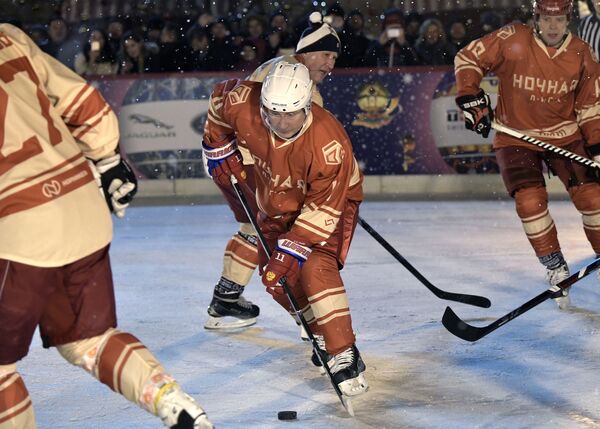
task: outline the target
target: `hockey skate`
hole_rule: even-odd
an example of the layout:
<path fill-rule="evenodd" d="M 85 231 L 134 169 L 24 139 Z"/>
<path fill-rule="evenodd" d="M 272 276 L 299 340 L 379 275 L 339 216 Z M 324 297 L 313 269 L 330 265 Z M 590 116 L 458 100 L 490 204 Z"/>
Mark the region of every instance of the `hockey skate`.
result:
<path fill-rule="evenodd" d="M 222 278 L 215 287 L 213 298 L 207 310 L 209 317 L 204 326 L 207 329 L 220 330 L 235 329 L 247 327 L 255 324 L 260 311 L 259 307 L 242 297 L 243 287 Z"/>
<path fill-rule="evenodd" d="M 260 311 L 258 307 L 251 302 L 246 300 L 242 295 L 237 300 L 231 301 L 224 301 L 214 296 L 208 308 L 209 317 L 204 326 L 207 329 L 236 329 L 250 326 L 255 324 Z"/>
<path fill-rule="evenodd" d="M 332 372 L 334 381 L 338 386 L 342 393 L 347 396 L 357 396 L 367 391 L 369 386 L 364 375 L 366 367 L 356 346 L 351 347 L 333 357 L 328 363 Z"/>
<path fill-rule="evenodd" d="M 199 406 L 195 400 L 186 394 L 174 383 L 159 397 L 157 405 L 157 414 L 161 419 L 166 427 L 173 429 L 214 429 L 213 425 L 208 419 L 203 409 Z"/>
<path fill-rule="evenodd" d="M 561 289 L 555 286 L 565 279 L 569 277 L 570 274 L 569 269 L 566 263 L 564 263 L 554 269 L 546 268 L 546 279 L 550 285 L 558 291 Z M 556 303 L 561 310 L 567 309 L 570 305 L 569 289 L 562 289 L 562 295 L 555 298 L 553 298 Z"/>
<path fill-rule="evenodd" d="M 321 352 L 322 357 L 328 362 L 328 366 L 331 368 L 334 363 L 331 356 L 326 352 L 324 336 L 320 335 L 314 335 L 316 341 L 319 348 Z M 312 363 L 319 369 L 321 375 L 324 375 L 326 372 L 316 352 L 313 347 L 311 359 Z"/>

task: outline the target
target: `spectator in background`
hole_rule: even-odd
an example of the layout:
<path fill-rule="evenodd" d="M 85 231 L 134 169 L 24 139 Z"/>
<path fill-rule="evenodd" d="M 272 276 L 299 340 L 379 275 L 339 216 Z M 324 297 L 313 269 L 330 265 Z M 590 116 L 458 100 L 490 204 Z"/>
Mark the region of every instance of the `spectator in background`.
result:
<path fill-rule="evenodd" d="M 482 13 L 480 19 L 482 32 L 482 36 L 486 34 L 490 33 L 502 27 L 504 23 L 504 17 L 497 12 L 489 10 L 491 11 L 486 11 Z"/>
<path fill-rule="evenodd" d="M 265 33 L 265 24 L 261 17 L 257 15 L 252 15 L 247 18 L 246 23 L 246 32 L 247 36 L 245 40 L 252 43 L 256 48 L 256 56 L 260 63 L 264 62 L 267 58 L 268 46 Z"/>
<path fill-rule="evenodd" d="M 410 46 L 405 36 L 403 12 L 399 9 L 389 9 L 384 14 L 384 18 L 382 24 L 382 31 L 378 38 L 372 42 L 367 52 L 367 57 L 366 61 L 368 66 L 381 67 L 393 67 L 414 65 L 418 64 L 418 58 L 414 49 Z"/>
<path fill-rule="evenodd" d="M 122 37 L 123 37 L 125 27 L 123 21 L 118 18 L 114 18 L 109 21 L 107 28 L 107 42 L 110 46 L 113 52 L 117 53 L 121 48 Z"/>
<path fill-rule="evenodd" d="M 208 58 L 209 44 L 210 37 L 207 31 L 198 27 L 194 27 L 188 32 L 189 48 L 186 58 L 187 65 L 186 70 L 191 71 L 203 71 L 208 70 L 207 59 Z"/>
<path fill-rule="evenodd" d="M 362 14 L 358 9 L 354 9 L 348 15 L 345 21 L 344 28 L 339 34 L 341 43 L 341 53 L 336 63 L 336 67 L 340 68 L 359 67 L 363 67 L 368 65 L 366 55 L 371 42 L 364 34 L 364 18 Z"/>
<path fill-rule="evenodd" d="M 165 72 L 180 72 L 186 69 L 186 57 L 188 52 L 185 48 L 184 44 L 180 39 L 180 34 L 181 30 L 179 26 L 173 22 L 168 22 L 162 27 L 159 43 L 159 51 L 158 51 L 160 67 L 160 71 Z"/>
<path fill-rule="evenodd" d="M 345 12 L 339 3 L 336 2 L 327 9 L 325 17 L 324 16 L 323 21 L 327 23 L 341 36 L 345 23 Z"/>
<path fill-rule="evenodd" d="M 90 32 L 89 39 L 85 44 L 82 50 L 75 56 L 74 65 L 75 71 L 80 75 L 86 77 L 92 75 L 108 75 L 117 74 L 118 66 L 116 55 L 108 43 L 106 34 L 101 29 L 95 29 Z"/>
<path fill-rule="evenodd" d="M 268 36 L 269 50 L 269 58 L 285 55 L 293 53 L 297 41 L 294 35 L 291 31 L 288 24 L 288 16 L 283 11 L 279 10 L 271 14 L 270 24 L 270 28 Z"/>
<path fill-rule="evenodd" d="M 203 12 L 198 15 L 198 16 L 193 26 L 204 30 L 207 31 L 209 30 L 211 25 L 217 20 L 215 18 L 211 13 L 207 12 Z"/>
<path fill-rule="evenodd" d="M 406 39 L 410 46 L 414 47 L 417 40 L 418 39 L 419 29 L 423 21 L 423 17 L 419 13 L 415 12 L 411 12 L 406 18 L 405 29 L 405 35 Z"/>
<path fill-rule="evenodd" d="M 467 38 L 467 31 L 465 23 L 459 18 L 452 21 L 449 27 L 448 34 L 448 42 L 453 46 L 455 51 L 457 52 L 469 43 L 469 40 Z"/>
<path fill-rule="evenodd" d="M 419 58 L 420 63 L 426 65 L 449 65 L 453 63 L 456 52 L 455 48 L 447 42 L 445 33 L 442 24 L 438 19 L 430 18 L 423 22 L 419 30 L 419 38 L 415 45 L 415 49 Z"/>
<path fill-rule="evenodd" d="M 238 62 L 238 49 L 234 42 L 230 32 L 227 20 L 224 18 L 220 18 L 210 26 L 210 37 L 209 48 L 206 65 L 208 70 L 215 71 L 231 71 Z"/>
<path fill-rule="evenodd" d="M 37 46 L 44 50 L 44 47 L 48 44 L 49 40 L 48 38 L 48 34 L 44 25 L 38 24 L 39 25 L 34 25 L 29 28 L 28 34 L 32 40 L 36 43 Z"/>
<path fill-rule="evenodd" d="M 119 74 L 160 72 L 160 65 L 158 56 L 158 52 L 154 46 L 145 44 L 141 35 L 135 32 L 131 31 L 123 35 L 122 52 L 122 56 L 120 60 L 119 69 Z"/>
<path fill-rule="evenodd" d="M 240 47 L 239 54 L 239 59 L 237 63 L 234 68 L 234 70 L 243 71 L 249 73 L 253 72 L 257 68 L 263 63 L 258 59 L 256 47 L 251 41 L 245 40 Z"/>
<path fill-rule="evenodd" d="M 146 44 L 152 43 L 159 47 L 160 41 L 162 30 L 165 24 L 165 22 L 161 18 L 157 16 L 152 16 L 148 21 L 146 27 L 145 40 Z"/>
<path fill-rule="evenodd" d="M 63 18 L 59 17 L 53 17 L 48 23 L 48 42 L 43 48 L 44 52 L 56 58 L 57 58 L 61 47 L 67 38 L 68 32 L 68 28 L 66 23 Z"/>

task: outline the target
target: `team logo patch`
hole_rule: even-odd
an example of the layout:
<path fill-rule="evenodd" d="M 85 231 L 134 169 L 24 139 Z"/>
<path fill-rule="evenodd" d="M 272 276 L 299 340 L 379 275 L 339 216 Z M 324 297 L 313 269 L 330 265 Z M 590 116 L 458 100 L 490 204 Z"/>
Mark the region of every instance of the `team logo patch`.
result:
<path fill-rule="evenodd" d="M 326 164 L 331 165 L 336 165 L 341 164 L 344 157 L 344 151 L 341 144 L 335 140 L 334 140 L 322 148 L 323 153 Z"/>
<path fill-rule="evenodd" d="M 271 282 L 275 279 L 276 275 L 274 272 L 270 271 L 266 273 L 265 277 L 267 281 Z"/>
<path fill-rule="evenodd" d="M 504 40 L 510 37 L 516 33 L 515 27 L 512 25 L 508 25 L 499 30 L 497 34 L 498 37 Z"/>
<path fill-rule="evenodd" d="M 228 97 L 231 105 L 241 104 L 246 102 L 250 93 L 251 88 L 243 85 L 240 85 L 232 91 L 228 93 Z"/>

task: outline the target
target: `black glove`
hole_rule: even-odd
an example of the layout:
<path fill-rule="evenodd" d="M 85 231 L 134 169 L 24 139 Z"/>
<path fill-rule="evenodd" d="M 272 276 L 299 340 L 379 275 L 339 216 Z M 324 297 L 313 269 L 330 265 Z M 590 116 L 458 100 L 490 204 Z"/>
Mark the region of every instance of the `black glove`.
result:
<path fill-rule="evenodd" d="M 456 103 L 463 112 L 465 120 L 465 125 L 467 129 L 472 130 L 486 138 L 487 138 L 490 132 L 494 115 L 489 96 L 481 89 L 477 95 L 466 95 L 455 98 Z"/>
<path fill-rule="evenodd" d="M 97 161 L 93 163 L 94 174 L 97 184 L 105 198 L 110 209 L 117 217 L 121 218 L 124 216 L 125 210 L 137 192 L 137 178 L 128 163 L 117 153 Z"/>

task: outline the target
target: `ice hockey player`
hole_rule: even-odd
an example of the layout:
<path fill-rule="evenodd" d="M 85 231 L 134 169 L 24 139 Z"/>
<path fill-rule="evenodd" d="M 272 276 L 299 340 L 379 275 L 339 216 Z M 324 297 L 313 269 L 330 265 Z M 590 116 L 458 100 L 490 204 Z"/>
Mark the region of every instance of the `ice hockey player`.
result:
<path fill-rule="evenodd" d="M 239 148 L 249 152 L 253 159 L 259 225 L 273 251 L 270 258 L 259 247 L 259 257 L 263 282 L 274 299 L 289 312 L 290 304 L 279 282 L 285 276 L 313 332 L 322 338 L 335 381 L 345 395 L 362 394 L 368 387 L 364 374 L 365 367 L 355 343 L 347 297 L 339 270 L 343 266 L 357 221 L 359 203 L 362 199 L 362 175 L 353 156 L 351 143 L 342 125 L 326 110 L 311 102 L 312 83 L 308 70 L 303 64 L 277 63 L 263 83 L 230 80 L 217 85 L 210 98 L 209 116 L 205 127 L 204 148 L 212 178 L 223 185 L 229 184 L 232 173 L 241 183 L 247 180 Z"/>
<path fill-rule="evenodd" d="M 573 13 L 572 0 L 538 0 L 533 2 L 535 28 L 516 23 L 511 24 L 472 42 L 458 53 L 455 59 L 455 70 L 458 89 L 457 104 L 463 111 L 467 127 L 487 138 L 494 116 L 498 123 L 583 156 L 600 160 L 600 137 L 599 68 L 589 45 L 569 32 L 568 25 Z M 584 231 L 596 254 L 600 254 L 600 187 L 597 180 L 587 168 L 551 152 L 546 151 L 502 133 L 497 133 L 494 143 L 497 159 L 506 189 L 515 200 L 516 210 L 529 240 L 540 262 L 546 267 L 547 279 L 552 286 L 569 276 L 569 269 L 560 247 L 554 222 L 548 210 L 548 196 L 542 171 L 544 163 L 561 180 L 577 210 L 582 214 Z M 488 95 L 480 87 L 481 78 L 491 71 L 499 78 L 498 103 L 494 114 Z M 569 299 L 566 294 L 556 299 L 560 309 L 569 305 Z"/>
<path fill-rule="evenodd" d="M 16 362 L 27 355 L 35 331 L 38 326 L 44 347 L 55 347 L 67 361 L 82 368 L 114 391 L 161 418 L 166 427 L 182 429 L 213 429 L 202 408 L 184 392 L 144 345 L 133 335 L 116 329 L 115 299 L 108 250 L 112 235 L 110 209 L 121 218 L 136 190 L 136 177 L 118 152 L 119 129 L 116 116 L 98 92 L 72 71 L 41 51 L 22 31 L 8 24 L 0 24 L 0 148 L 0 349 L 0 429 L 32 429 L 36 427 L 32 403 L 23 380 L 17 371 Z"/>
<path fill-rule="evenodd" d="M 214 288 L 213 297 L 208 309 L 209 317 L 204 326 L 208 329 L 235 329 L 253 325 L 259 313 L 259 307 L 245 299 L 242 294 L 256 268 L 257 262 L 257 239 L 254 231 L 230 186 L 222 186 L 217 184 L 240 225 L 240 229 L 227 243 L 223 259 L 223 267 L 220 280 Z M 275 58 L 261 65 L 247 80 L 262 82 L 276 63 L 283 60 L 292 63 L 303 63 L 309 70 L 311 79 L 314 83 L 312 93 L 312 101 L 323 107 L 323 101 L 317 87 L 333 69 L 340 50 L 340 40 L 334 29 L 329 24 L 323 23 L 320 12 L 313 12 L 309 17 L 310 25 L 302 34 L 297 46 L 295 54 Z M 247 184 L 247 199 L 252 206 L 253 212 L 257 212 L 254 193 L 255 186 L 252 171 L 253 160 L 244 149 L 240 147 L 248 177 Z"/>

